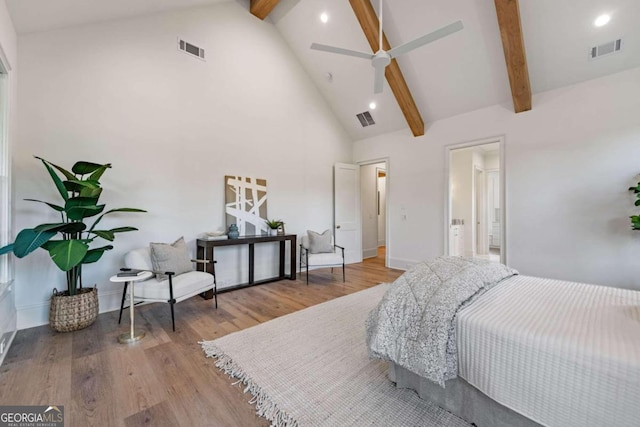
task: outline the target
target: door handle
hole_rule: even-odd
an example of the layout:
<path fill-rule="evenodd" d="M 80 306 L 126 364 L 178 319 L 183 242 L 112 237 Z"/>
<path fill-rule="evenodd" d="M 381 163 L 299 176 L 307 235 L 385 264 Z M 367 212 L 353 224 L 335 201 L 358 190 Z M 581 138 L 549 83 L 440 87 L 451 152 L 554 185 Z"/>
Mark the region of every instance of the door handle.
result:
<path fill-rule="evenodd" d="M 337 224 L 336 229 L 340 229 L 341 227 L 342 226 L 338 225 Z"/>

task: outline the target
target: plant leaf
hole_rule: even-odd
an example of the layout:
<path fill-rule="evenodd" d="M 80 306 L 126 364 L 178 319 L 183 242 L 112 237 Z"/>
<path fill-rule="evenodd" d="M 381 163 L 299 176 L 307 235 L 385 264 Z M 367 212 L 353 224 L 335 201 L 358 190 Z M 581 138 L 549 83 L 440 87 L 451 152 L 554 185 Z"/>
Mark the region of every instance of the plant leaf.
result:
<path fill-rule="evenodd" d="M 99 180 L 104 173 L 108 168 L 111 168 L 111 164 L 107 164 L 103 165 L 92 173 L 89 177 L 90 181 L 91 180 L 99 181 Z"/>
<path fill-rule="evenodd" d="M 43 159 L 36 156 L 37 159 L 41 160 L 44 165 L 62 197 L 65 201 L 69 198 L 67 190 L 58 176 L 46 160 Z"/>
<path fill-rule="evenodd" d="M 88 245 L 78 240 L 64 240 L 52 242 L 46 247 L 50 255 L 55 264 L 63 271 L 68 271 L 82 262 L 89 249 Z"/>
<path fill-rule="evenodd" d="M 78 161 L 73 165 L 72 170 L 75 174 L 81 175 L 85 175 L 96 171 L 102 168 L 108 168 L 112 166 L 109 164 L 102 165 L 90 162 L 82 161 Z"/>
<path fill-rule="evenodd" d="M 96 205 L 98 199 L 90 197 L 75 197 L 68 200 L 65 205 L 65 212 L 67 213 L 67 217 L 72 220 L 81 220 L 85 218 L 100 214 L 106 205 Z"/>
<path fill-rule="evenodd" d="M 36 249 L 40 247 L 52 238 L 57 233 L 54 231 L 36 231 L 32 229 L 23 229 L 17 236 L 14 244 L 13 253 L 19 258 L 21 258 L 32 252 Z"/>
<path fill-rule="evenodd" d="M 97 219 L 90 228 L 89 231 L 93 230 L 105 215 L 116 212 L 148 212 L 145 210 L 133 208 L 119 208 L 117 209 L 113 209 L 106 212 L 99 217 Z"/>
<path fill-rule="evenodd" d="M 89 232 L 95 234 L 98 236 L 106 240 L 112 241 L 116 238 L 115 237 L 114 233 L 108 230 L 94 230 Z"/>
<path fill-rule="evenodd" d="M 113 249 L 113 245 L 108 245 L 101 247 L 88 250 L 87 253 L 81 262 L 81 264 L 87 264 L 97 262 L 101 258 L 105 251 Z"/>
<path fill-rule="evenodd" d="M 0 255 L 2 255 L 13 251 L 14 246 L 13 242 L 12 244 L 10 244 L 1 248 L 0 249 Z"/>
<path fill-rule="evenodd" d="M 23 199 L 26 201 L 32 201 L 42 203 L 47 205 L 53 209 L 59 212 L 65 211 L 64 210 L 64 208 L 60 206 L 56 205 L 46 202 L 34 199 Z"/>
<path fill-rule="evenodd" d="M 99 187 L 95 188 L 83 187 L 80 191 L 79 195 L 82 197 L 91 197 L 96 199 L 97 200 L 101 194 L 103 189 Z"/>
<path fill-rule="evenodd" d="M 63 168 L 55 164 L 49 162 L 37 156 L 35 156 L 36 158 L 48 163 L 59 171 L 68 179 L 76 179 L 75 175 Z"/>
<path fill-rule="evenodd" d="M 128 226 L 126 227 L 121 227 L 110 229 L 109 231 L 113 233 L 119 233 L 124 232 L 137 231 L 138 229 L 134 227 L 130 227 Z"/>
<path fill-rule="evenodd" d="M 56 232 L 71 233 L 78 233 L 83 231 L 86 229 L 86 225 L 81 222 L 73 222 L 69 223 L 61 223 L 43 224 L 38 226 L 33 229 L 37 232 L 46 231 Z"/>
<path fill-rule="evenodd" d="M 104 209 L 106 205 L 99 205 L 95 206 L 83 206 L 73 207 L 68 210 L 67 213 L 68 218 L 74 220 L 80 220 L 94 216 L 100 214 Z"/>

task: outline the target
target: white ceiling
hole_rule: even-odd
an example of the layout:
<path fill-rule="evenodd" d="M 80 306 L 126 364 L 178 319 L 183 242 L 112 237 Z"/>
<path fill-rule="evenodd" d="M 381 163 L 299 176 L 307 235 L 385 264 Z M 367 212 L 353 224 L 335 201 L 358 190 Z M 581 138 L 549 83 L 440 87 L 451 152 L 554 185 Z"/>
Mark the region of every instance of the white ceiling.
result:
<path fill-rule="evenodd" d="M 425 123 L 501 103 L 511 106 L 511 97 L 493 0 L 385 0 L 384 5 L 384 29 L 392 48 L 457 20 L 463 20 L 464 30 L 400 57 L 398 61 Z M 520 8 L 532 91 L 536 93 L 640 66 L 640 0 L 520 0 Z M 368 61 L 308 49 L 312 41 L 366 52 L 371 50 L 347 0 L 281 0 L 267 20 L 274 24 L 308 72 L 350 134 L 358 139 L 406 128 L 406 123 L 388 86 L 378 95 L 373 95 L 373 69 Z M 25 33 L 105 21 L 231 0 L 6 0 L 18 33 Z M 621 37 L 624 43 L 621 53 L 591 61 L 588 57 L 589 48 Z M 372 100 L 379 106 L 372 113 L 377 124 L 363 129 L 355 115 L 366 110 Z M 603 28 L 593 27 L 594 18 L 603 13 L 611 14 L 611 22 Z M 323 11 L 329 14 L 329 23 L 321 23 L 319 17 Z M 330 83 L 326 78 L 328 71 L 334 77 Z M 377 10 L 378 0 L 372 0 Z"/>

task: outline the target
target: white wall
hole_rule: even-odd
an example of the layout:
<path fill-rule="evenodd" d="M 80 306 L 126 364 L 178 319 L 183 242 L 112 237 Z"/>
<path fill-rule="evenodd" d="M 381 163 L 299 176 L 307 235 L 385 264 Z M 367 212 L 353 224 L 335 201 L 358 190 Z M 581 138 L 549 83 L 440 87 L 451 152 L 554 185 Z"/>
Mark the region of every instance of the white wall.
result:
<path fill-rule="evenodd" d="M 0 54 L 6 68 L 10 68 L 8 72 L 8 94 L 2 93 L 3 96 L 8 95 L 8 133 L 9 157 L 15 145 L 17 129 L 17 37 L 4 0 L 0 4 Z M 9 281 L 3 284 L 4 278 L 0 276 L 0 365 L 6 355 L 17 326 L 17 315 L 15 305 L 15 284 L 11 282 L 11 268 L 9 268 Z M 8 182 L 6 186 L 10 186 L 12 182 Z M 12 197 L 12 202 L 16 198 Z M 0 131 L 3 131 L 1 125 Z M 2 159 L 3 164 L 5 159 Z"/>
<path fill-rule="evenodd" d="M 103 178 L 103 200 L 109 208 L 127 206 L 147 209 L 149 213 L 116 215 L 104 225 L 139 227 L 140 231 L 117 236 L 115 247 L 97 264 L 85 267 L 85 284 L 98 284 L 101 312 L 119 307 L 121 288 L 107 280 L 121 265 L 123 254 L 129 249 L 160 241 L 170 242 L 183 234 L 195 252 L 195 238 L 202 232 L 224 228 L 224 174 L 251 176 L 268 179 L 268 217 L 285 220 L 287 233 L 301 233 L 308 229 L 321 230 L 332 227 L 332 164 L 352 161 L 351 141 L 272 24 L 255 19 L 241 4 L 231 2 L 207 7 L 19 37 L 21 69 L 19 109 L 20 117 L 20 143 L 14 154 L 16 197 L 56 200 L 56 193 L 43 168 L 32 156 L 38 155 L 69 168 L 77 159 L 114 164 Z M 63 276 L 41 249 L 17 263 L 19 328 L 47 323 L 48 299 L 53 288 L 65 288 Z M 217 251 L 219 287 L 247 281 L 247 249 L 228 248 Z M 17 205 L 16 226 L 18 230 L 57 218 L 36 205 L 21 201 Z M 275 258 L 278 254 L 275 244 L 256 247 L 256 280 L 276 274 Z M 176 49 L 177 35 L 206 48 L 206 63 L 185 55 Z"/>
<path fill-rule="evenodd" d="M 628 216 L 638 211 L 633 206 L 633 196 L 626 188 L 636 183 L 640 165 L 640 68 L 533 96 L 533 111 L 514 114 L 510 104 L 498 105 L 433 123 L 427 127 L 425 137 L 413 138 L 407 130 L 355 142 L 354 160 L 389 156 L 394 168 L 393 191 L 390 195 L 390 232 L 394 242 L 390 256 L 392 266 L 404 268 L 420 260 L 441 255 L 444 250 L 444 210 L 445 197 L 444 146 L 501 135 L 505 135 L 507 263 L 525 274 L 588 282 L 626 288 L 640 289 L 640 233 L 631 231 Z M 408 216 L 404 222 L 400 217 L 403 207 Z M 419 186 L 423 187 L 417 195 L 415 189 Z"/>

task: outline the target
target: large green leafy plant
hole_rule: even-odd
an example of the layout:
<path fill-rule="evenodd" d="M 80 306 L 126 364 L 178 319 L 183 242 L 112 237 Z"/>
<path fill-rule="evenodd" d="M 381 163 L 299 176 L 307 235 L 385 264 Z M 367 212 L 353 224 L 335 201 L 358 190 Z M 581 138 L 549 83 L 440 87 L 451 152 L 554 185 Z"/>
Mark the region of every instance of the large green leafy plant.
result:
<path fill-rule="evenodd" d="M 634 230 L 640 230 L 640 215 L 634 215 L 630 216 L 632 228 Z M 637 183 L 639 184 L 635 187 L 630 187 L 629 190 L 635 192 L 636 196 L 635 206 L 640 206 L 640 182 Z"/>
<path fill-rule="evenodd" d="M 102 165 L 81 160 L 73 165 L 71 172 L 40 157 L 35 157 L 43 163 L 63 201 L 60 205 L 33 199 L 26 200 L 45 204 L 60 214 L 61 222 L 43 224 L 19 232 L 14 243 L 0 248 L 0 255 L 12 252 L 20 259 L 40 247 L 48 251 L 53 261 L 66 275 L 68 291 L 69 295 L 75 295 L 82 286 L 82 265 L 97 262 L 107 250 L 113 249 L 112 244 L 91 248 L 95 240 L 99 238 L 112 242 L 116 234 L 138 230 L 133 227 L 121 227 L 109 229 L 96 229 L 104 216 L 117 212 L 147 212 L 141 209 L 129 208 L 112 209 L 105 212 L 105 204 L 98 204 L 102 189 L 99 180 L 111 164 Z M 90 218 L 94 219 L 90 226 L 84 222 L 91 222 Z M 61 238 L 53 239 L 60 234 Z M 56 170 L 62 174 L 60 177 Z"/>

